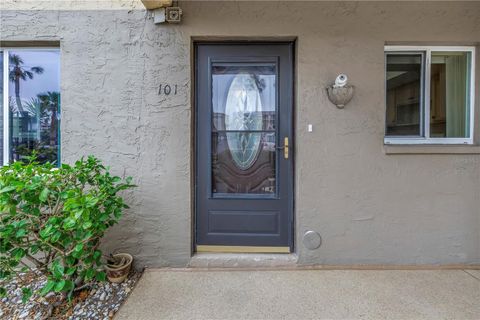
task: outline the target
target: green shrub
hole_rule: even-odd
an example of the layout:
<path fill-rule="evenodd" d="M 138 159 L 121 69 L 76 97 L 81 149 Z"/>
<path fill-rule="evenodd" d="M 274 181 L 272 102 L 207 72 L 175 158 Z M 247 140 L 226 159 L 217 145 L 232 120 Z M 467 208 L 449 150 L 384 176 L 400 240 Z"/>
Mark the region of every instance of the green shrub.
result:
<path fill-rule="evenodd" d="M 125 180 L 109 174 L 108 168 L 104 167 L 98 159 L 91 156 L 86 159 L 81 159 L 72 166 L 64 164 L 59 168 L 49 163 L 41 165 L 30 158 L 28 163 L 18 162 L 0 168 L 0 280 L 6 280 L 22 271 L 34 268 L 46 276 L 48 280 L 43 288 L 39 293 L 44 295 L 50 292 L 60 292 L 65 296 L 71 297 L 74 290 L 94 280 L 106 280 L 101 261 L 102 253 L 98 248 L 100 240 L 104 235 L 106 229 L 118 222 L 126 205 L 118 192 L 133 187 L 130 177 Z M 26 288 L 23 292 L 24 301 L 28 300 L 33 293 Z M 6 288 L 0 288 L 0 295 L 6 295 Z"/>

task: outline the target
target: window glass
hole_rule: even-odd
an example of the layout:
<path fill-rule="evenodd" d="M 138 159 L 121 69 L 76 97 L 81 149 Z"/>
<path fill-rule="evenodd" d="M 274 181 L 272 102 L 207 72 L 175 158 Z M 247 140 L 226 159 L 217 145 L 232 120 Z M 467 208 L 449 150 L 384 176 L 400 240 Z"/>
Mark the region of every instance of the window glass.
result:
<path fill-rule="evenodd" d="M 276 191 L 276 124 L 277 110 L 276 93 L 276 64 L 254 64 L 250 65 L 236 64 L 215 64 L 212 69 L 212 188 L 213 194 L 257 194 L 274 195 Z"/>
<path fill-rule="evenodd" d="M 4 165 L 3 164 L 3 129 L 3 118 L 4 108 L 3 104 L 4 98 L 4 94 L 3 90 L 4 86 L 3 79 L 4 79 L 3 74 L 3 68 L 4 64 L 3 59 L 3 53 L 4 52 L 0 51 L 0 166 Z"/>
<path fill-rule="evenodd" d="M 386 88 L 387 93 L 386 102 L 387 106 L 386 115 L 386 136 L 421 136 L 421 124 L 422 114 L 421 110 L 422 102 L 422 54 L 418 53 L 406 54 L 397 54 L 393 53 L 386 56 L 386 77 L 387 81 Z"/>
<path fill-rule="evenodd" d="M 8 99 L 10 114 L 10 161 L 23 160 L 35 150 L 40 161 L 58 163 L 59 155 L 59 120 L 60 116 L 59 55 L 59 50 L 10 50 L 9 55 L 9 86 Z"/>
<path fill-rule="evenodd" d="M 470 136 L 469 93 L 469 57 L 467 52 L 432 52 L 431 59 L 430 108 L 430 134 L 431 138 L 438 137 L 466 138 Z"/>

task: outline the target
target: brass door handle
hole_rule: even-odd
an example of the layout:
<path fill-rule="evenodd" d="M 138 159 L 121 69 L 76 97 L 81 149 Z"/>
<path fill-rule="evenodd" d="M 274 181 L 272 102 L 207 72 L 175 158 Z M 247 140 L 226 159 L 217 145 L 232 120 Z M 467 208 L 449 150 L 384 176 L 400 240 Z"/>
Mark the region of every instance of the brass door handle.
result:
<path fill-rule="evenodd" d="M 284 145 L 280 147 L 278 147 L 276 148 L 280 150 L 283 149 L 284 151 L 284 158 L 287 159 L 289 158 L 289 139 L 290 138 L 286 137 L 284 139 Z"/>

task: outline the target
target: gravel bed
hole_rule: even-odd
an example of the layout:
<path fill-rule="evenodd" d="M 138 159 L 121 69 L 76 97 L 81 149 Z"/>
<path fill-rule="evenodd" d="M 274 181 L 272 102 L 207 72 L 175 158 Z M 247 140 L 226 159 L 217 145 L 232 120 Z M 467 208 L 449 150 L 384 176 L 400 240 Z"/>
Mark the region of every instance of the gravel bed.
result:
<path fill-rule="evenodd" d="M 22 287 L 29 287 L 34 291 L 42 288 L 46 282 L 46 278 L 37 273 L 33 272 L 23 274 L 5 283 L 0 283 L 3 286 L 7 289 L 7 297 L 0 299 L 0 319 L 33 319 L 37 320 L 48 319 L 66 319 L 70 320 L 91 319 L 112 319 L 113 315 L 118 311 L 121 305 L 126 299 L 140 277 L 141 273 L 132 271 L 129 276 L 123 283 L 117 284 L 111 283 L 107 281 L 95 283 L 89 288 L 76 293 L 71 303 L 66 302 L 60 303 L 60 295 L 51 293 L 43 297 L 34 294 L 27 303 L 22 303 Z"/>

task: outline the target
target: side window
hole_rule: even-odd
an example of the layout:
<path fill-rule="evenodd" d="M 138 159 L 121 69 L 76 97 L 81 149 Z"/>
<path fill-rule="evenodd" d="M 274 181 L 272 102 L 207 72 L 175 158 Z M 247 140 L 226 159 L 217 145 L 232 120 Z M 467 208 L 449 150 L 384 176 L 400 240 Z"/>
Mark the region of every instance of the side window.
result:
<path fill-rule="evenodd" d="M 474 86 L 473 82 L 474 47 L 402 47 L 388 46 L 386 50 L 386 111 L 385 144 L 473 144 L 473 100 Z"/>
<path fill-rule="evenodd" d="M 4 102 L 8 99 L 5 99 L 4 94 L 4 84 L 5 80 L 8 81 L 8 73 L 5 73 L 4 70 L 5 65 L 7 65 L 4 61 L 4 56 L 5 56 L 4 52 L 0 50 L 0 152 L 0 166 L 3 166 L 4 162 L 4 157 L 8 157 L 8 150 L 4 150 L 4 116 L 5 112 L 4 111 L 9 109 L 4 108 Z"/>
<path fill-rule="evenodd" d="M 60 54 L 59 49 L 27 49 L 13 48 L 11 49 L 3 49 L 3 64 L 2 72 L 3 76 L 2 91 L 2 136 L 3 164 L 10 162 L 23 160 L 35 151 L 40 162 L 60 163 L 60 61 Z"/>
<path fill-rule="evenodd" d="M 422 53 L 393 53 L 386 56 L 386 91 L 387 95 L 386 100 L 387 109 L 386 126 L 386 136 L 419 137 L 422 135 L 423 102 L 423 82 L 424 78 L 423 73 L 424 66 Z"/>

